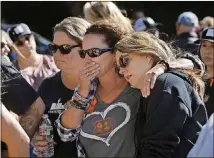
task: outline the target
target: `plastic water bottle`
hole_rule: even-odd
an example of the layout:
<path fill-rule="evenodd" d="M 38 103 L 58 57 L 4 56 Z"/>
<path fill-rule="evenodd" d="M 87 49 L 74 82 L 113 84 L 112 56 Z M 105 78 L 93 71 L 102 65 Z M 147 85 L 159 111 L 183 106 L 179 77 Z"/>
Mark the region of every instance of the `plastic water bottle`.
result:
<path fill-rule="evenodd" d="M 44 150 L 42 151 L 38 150 L 35 148 L 34 147 L 33 153 L 38 156 L 41 157 L 52 157 L 54 154 L 54 145 L 52 144 L 53 138 L 53 127 L 50 120 L 49 119 L 47 114 L 44 114 L 40 123 L 39 128 L 39 134 L 40 136 L 44 136 L 46 141 L 48 142 L 48 149 L 44 151 Z"/>

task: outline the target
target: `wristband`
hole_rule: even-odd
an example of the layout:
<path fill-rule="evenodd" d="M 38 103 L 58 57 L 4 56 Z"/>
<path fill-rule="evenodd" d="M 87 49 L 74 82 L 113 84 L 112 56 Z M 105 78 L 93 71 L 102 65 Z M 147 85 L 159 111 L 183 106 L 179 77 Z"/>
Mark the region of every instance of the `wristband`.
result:
<path fill-rule="evenodd" d="M 87 98 L 83 97 L 78 93 L 79 87 L 79 85 L 76 87 L 73 95 L 71 100 L 69 100 L 66 104 L 67 108 L 71 107 L 72 106 L 78 109 L 85 110 L 88 108 L 90 102 L 94 97 L 96 90 L 98 82 L 98 80 L 93 80 L 91 84 L 90 90 Z"/>
<path fill-rule="evenodd" d="M 67 107 L 66 108 L 74 107 L 78 109 L 83 110 L 85 111 L 88 107 L 88 103 L 84 104 L 81 103 L 75 100 L 71 100 L 67 102 L 66 105 Z"/>

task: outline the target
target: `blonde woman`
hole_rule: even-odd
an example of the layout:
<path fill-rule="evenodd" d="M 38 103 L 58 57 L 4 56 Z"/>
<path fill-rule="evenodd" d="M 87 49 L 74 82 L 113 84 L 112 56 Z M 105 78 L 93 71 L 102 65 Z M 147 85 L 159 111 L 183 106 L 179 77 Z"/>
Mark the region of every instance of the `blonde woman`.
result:
<path fill-rule="evenodd" d="M 198 133 L 201 129 L 201 125 L 206 124 L 207 116 L 204 104 L 202 100 L 204 92 L 204 82 L 190 70 L 179 70 L 165 73 L 159 76 L 148 98 L 143 100 L 143 107 L 140 107 L 140 114 L 136 123 L 136 133 L 137 149 L 136 156 L 145 158 L 150 157 L 186 157 L 189 151 L 196 141 Z M 161 62 L 165 63 L 174 60 L 173 50 L 169 48 L 167 44 L 163 41 L 148 33 L 143 32 L 130 35 L 119 41 L 116 45 L 116 60 L 121 74 L 123 74 L 125 78 L 134 88 L 141 89 L 142 83 L 145 82 L 150 82 L 150 80 L 142 80 L 141 77 L 156 64 Z"/>
<path fill-rule="evenodd" d="M 56 65 L 60 70 L 59 72 L 52 76 L 45 79 L 39 88 L 38 92 L 44 101 L 46 105 L 46 113 L 49 117 L 53 124 L 58 117 L 60 113 L 66 109 L 66 102 L 72 97 L 74 90 L 78 83 L 78 74 L 79 70 L 84 64 L 84 60 L 80 58 L 78 51 L 81 49 L 83 36 L 85 34 L 86 30 L 90 25 L 86 20 L 80 18 L 74 17 L 68 17 L 64 19 L 59 23 L 54 26 L 53 43 L 48 46 L 53 55 Z M 77 157 L 77 151 L 75 142 L 67 142 L 65 143 L 61 141 L 58 135 L 56 130 L 57 130 L 55 126 L 53 126 L 54 130 L 54 158 L 68 158 L 72 157 L 73 158 Z M 48 143 L 42 136 L 36 135 L 33 144 L 37 150 L 44 151 L 42 150 L 47 150 Z M 42 156 L 41 154 L 36 156 Z"/>
<path fill-rule="evenodd" d="M 118 7 L 112 2 L 108 1 L 109 2 L 105 1 L 107 2 L 88 2 L 84 5 L 83 9 L 85 18 L 86 20 L 92 23 L 97 21 L 107 19 L 114 22 L 119 22 L 123 25 L 124 29 L 131 30 L 133 30 L 131 23 L 131 21 L 123 15 Z"/>

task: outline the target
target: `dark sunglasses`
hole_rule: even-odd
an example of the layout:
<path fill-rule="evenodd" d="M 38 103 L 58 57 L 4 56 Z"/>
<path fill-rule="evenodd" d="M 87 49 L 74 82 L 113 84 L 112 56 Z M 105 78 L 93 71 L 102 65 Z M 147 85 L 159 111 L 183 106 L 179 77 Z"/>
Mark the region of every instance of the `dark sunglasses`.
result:
<path fill-rule="evenodd" d="M 80 44 L 71 46 L 72 45 L 65 44 L 58 46 L 60 45 L 50 44 L 48 46 L 50 51 L 54 54 L 56 53 L 58 49 L 59 49 L 62 54 L 69 54 L 73 48 L 77 47 L 81 47 L 81 45 Z"/>
<path fill-rule="evenodd" d="M 79 54 L 81 58 L 85 58 L 86 54 L 88 54 L 88 56 L 92 58 L 100 56 L 104 53 L 110 51 L 114 50 L 112 49 L 114 48 L 99 49 L 101 48 L 91 48 L 93 49 L 83 50 L 79 50 Z"/>
<path fill-rule="evenodd" d="M 23 46 L 25 41 L 30 41 L 30 36 L 25 36 L 24 41 L 17 39 L 19 40 L 15 41 L 15 44 L 18 46 Z"/>
<path fill-rule="evenodd" d="M 131 60 L 131 59 L 127 54 L 125 55 L 121 55 L 119 59 L 119 63 L 118 68 L 126 68 L 129 64 Z"/>

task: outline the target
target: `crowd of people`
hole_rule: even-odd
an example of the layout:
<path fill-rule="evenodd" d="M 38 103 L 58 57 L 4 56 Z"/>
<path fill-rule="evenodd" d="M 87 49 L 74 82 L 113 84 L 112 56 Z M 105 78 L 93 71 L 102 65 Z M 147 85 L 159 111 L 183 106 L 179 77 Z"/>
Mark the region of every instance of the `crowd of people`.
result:
<path fill-rule="evenodd" d="M 199 21 L 198 17 L 192 12 L 185 12 L 179 15 L 175 25 L 177 35 L 175 39 L 170 40 L 168 35 L 159 31 L 160 27 L 165 24 L 155 22 L 151 17 L 145 17 L 143 13 L 136 13 L 135 19 L 130 19 L 125 15 L 125 10 L 121 11 L 113 2 L 88 2 L 83 6 L 84 18 L 74 17 L 67 17 L 55 25 L 53 31 L 53 41 L 45 43 L 49 53 L 38 52 L 38 34 L 34 32 L 25 24 L 8 25 L 7 29 L 1 30 L 1 76 L 2 80 L 1 91 L 2 144 L 1 153 L 2 157 L 44 157 L 43 152 L 49 150 L 50 144 L 54 146 L 53 158 L 108 157 L 127 157 L 134 158 L 169 157 L 179 158 L 190 157 L 213 157 L 214 111 L 214 18 L 209 16 Z M 49 140 L 39 132 L 40 121 L 46 113 L 51 122 L 53 130 L 53 139 Z"/>

